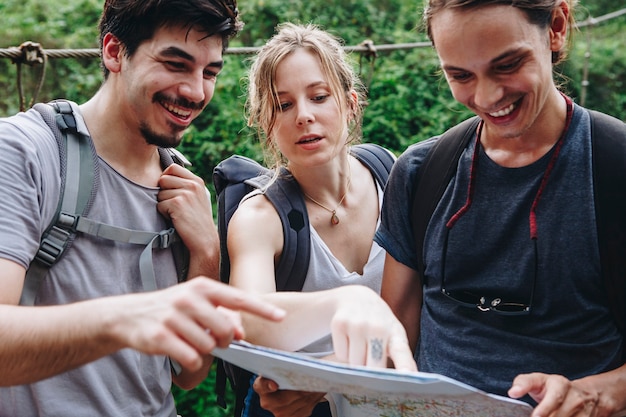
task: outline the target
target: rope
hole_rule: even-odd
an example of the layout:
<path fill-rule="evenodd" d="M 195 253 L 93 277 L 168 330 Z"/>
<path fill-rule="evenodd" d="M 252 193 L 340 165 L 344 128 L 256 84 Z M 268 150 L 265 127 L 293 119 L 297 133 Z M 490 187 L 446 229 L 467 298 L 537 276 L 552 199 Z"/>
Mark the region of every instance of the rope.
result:
<path fill-rule="evenodd" d="M 592 17 L 587 18 L 585 21 L 581 22 L 576 25 L 579 28 L 590 26 L 594 26 L 600 23 L 619 17 L 626 14 L 626 8 L 619 10 L 596 18 Z"/>
<path fill-rule="evenodd" d="M 360 54 L 359 59 L 359 71 L 358 76 L 362 79 L 363 62 L 363 58 L 367 59 L 370 63 L 370 68 L 366 83 L 365 84 L 366 92 L 369 96 L 369 91 L 375 67 L 375 63 L 377 56 L 377 49 L 375 46 L 373 40 L 367 39 L 362 42 L 359 46 L 365 47 L 367 51 Z"/>
<path fill-rule="evenodd" d="M 17 66 L 17 82 L 19 97 L 20 111 L 24 111 L 32 106 L 35 102 L 44 82 L 47 59 L 88 58 L 100 58 L 100 49 L 49 49 L 45 50 L 37 43 L 28 41 L 17 47 L 11 47 L 7 49 L 0 49 L 0 58 L 10 58 Z M 359 77 L 363 68 L 362 59 L 366 59 L 371 63 L 367 81 L 365 85 L 368 92 L 373 76 L 377 51 L 385 51 L 431 47 L 431 42 L 407 43 L 375 46 L 372 40 L 366 40 L 356 46 L 344 46 L 345 52 L 356 52 L 361 54 L 359 60 Z M 27 105 L 23 90 L 22 81 L 22 69 L 24 63 L 30 66 L 42 65 L 38 81 L 31 99 Z M 231 47 L 226 50 L 225 54 L 241 55 L 257 53 L 260 47 Z"/>
<path fill-rule="evenodd" d="M 21 111 L 25 111 L 27 107 L 22 84 L 22 69 L 24 64 L 31 66 L 42 65 L 38 81 L 34 92 L 28 105 L 28 108 L 33 105 L 43 85 L 46 70 L 47 58 L 45 51 L 42 49 L 40 44 L 28 41 L 21 44 L 19 48 L 15 48 L 20 53 L 19 57 L 13 58 L 13 62 L 17 64 L 17 83 L 19 95 L 20 109 Z"/>
<path fill-rule="evenodd" d="M 40 44 L 28 41 L 23 43 L 18 47 L 10 47 L 6 49 L 0 49 L 0 58 L 10 58 L 17 66 L 17 81 L 20 100 L 20 110 L 24 111 L 26 107 L 26 102 L 23 91 L 22 82 L 22 68 L 24 64 L 31 66 L 42 66 L 37 84 L 28 106 L 32 106 L 42 88 L 45 77 L 46 66 L 48 59 L 85 58 L 96 58 L 100 56 L 100 50 L 95 48 L 89 49 L 43 49 Z M 432 47 L 431 42 L 422 42 L 376 45 L 372 40 L 368 39 L 355 46 L 344 46 L 344 51 L 360 53 L 359 62 L 359 77 L 363 69 L 363 59 L 370 61 L 370 68 L 367 81 L 365 85 L 368 90 L 374 73 L 375 62 L 379 52 L 400 50 Z M 576 28 L 591 27 L 626 14 L 626 8 L 598 17 L 589 17 L 584 21 L 576 24 Z M 230 47 L 226 49 L 225 54 L 240 55 L 256 54 L 260 47 Z M 588 59 L 589 49 L 585 57 Z M 585 90 L 585 81 L 582 82 Z"/>
<path fill-rule="evenodd" d="M 44 51 L 47 58 L 52 59 L 77 58 L 96 58 L 100 56 L 100 49 L 46 49 Z M 379 45 L 375 47 L 375 51 L 387 51 L 431 47 L 431 42 L 418 42 L 414 43 L 408 43 Z M 256 54 L 260 47 L 228 47 L 224 54 L 243 55 Z M 22 50 L 17 47 L 10 47 L 7 49 L 0 49 L 0 58 L 9 58 L 13 60 L 21 58 L 23 54 Z M 344 46 L 345 52 L 353 52 L 366 53 L 371 51 L 371 47 L 363 43 L 356 46 Z"/>
<path fill-rule="evenodd" d="M 50 59 L 63 58 L 92 58 L 100 56 L 100 49 L 49 49 L 44 51 L 45 55 Z M 374 49 L 379 52 L 386 51 L 431 47 L 431 42 L 416 42 L 414 43 L 408 43 L 377 45 Z M 596 25 L 621 16 L 626 14 L 626 8 L 598 17 L 589 17 L 584 21 L 576 24 L 577 28 Z M 356 52 L 371 53 L 373 42 L 367 40 L 356 46 L 343 46 L 347 52 Z M 21 48 L 13 47 L 6 49 L 0 49 L 0 58 L 10 58 L 14 60 L 20 58 L 23 54 Z M 260 47 L 230 47 L 224 52 L 227 54 L 253 54 L 257 52 Z"/>

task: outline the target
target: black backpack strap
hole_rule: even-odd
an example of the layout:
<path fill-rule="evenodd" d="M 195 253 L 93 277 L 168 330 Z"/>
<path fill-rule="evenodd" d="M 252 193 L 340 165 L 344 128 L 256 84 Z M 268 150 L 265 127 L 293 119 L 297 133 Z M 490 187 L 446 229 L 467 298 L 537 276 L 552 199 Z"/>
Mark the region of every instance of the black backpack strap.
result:
<path fill-rule="evenodd" d="M 597 229 L 602 275 L 609 299 L 609 305 L 615 321 L 622 334 L 626 334 L 626 126 L 624 122 L 599 112 L 589 110 L 591 121 L 593 168 Z M 626 359 L 626 348 L 623 354 Z"/>
<path fill-rule="evenodd" d="M 79 125 L 73 113 L 72 105 L 67 101 L 59 100 L 48 105 L 40 103 L 33 106 L 40 113 L 57 139 L 60 157 L 61 177 L 60 197 L 55 216 L 41 238 L 40 247 L 36 256 L 28 268 L 20 301 L 21 305 L 33 305 L 37 292 L 49 268 L 56 263 L 71 245 L 75 235 L 75 228 L 78 218 L 77 214 L 85 214 L 90 208 L 95 192 L 94 185 L 97 172 L 97 156 L 85 125 Z"/>
<path fill-rule="evenodd" d="M 283 227 L 284 247 L 276 269 L 276 286 L 278 291 L 293 290 L 300 290 L 304 282 L 310 257 L 310 233 L 306 207 L 298 184 L 285 169 L 275 180 L 272 171 L 262 166 L 250 158 L 234 155 L 219 163 L 213 171 L 213 181 L 217 195 L 218 209 L 218 229 L 220 240 L 220 280 L 228 284 L 230 273 L 230 260 L 227 248 L 227 231 L 230 220 L 243 198 L 254 191 L 263 192 L 277 210 Z M 234 416 L 240 416 L 253 374 L 243 369 L 218 359 L 216 365 L 216 375 L 215 390 L 217 397 L 217 404 L 226 409 L 225 392 L 227 379 L 235 393 Z"/>
<path fill-rule="evenodd" d="M 418 269 L 422 278 L 424 271 L 423 249 L 426 230 L 432 215 L 448 184 L 456 172 L 459 158 L 469 142 L 474 135 L 480 119 L 475 116 L 453 127 L 440 136 L 426 157 L 417 174 L 417 179 L 412 198 L 411 218 L 417 253 Z"/>
<path fill-rule="evenodd" d="M 233 155 L 219 163 L 213 170 L 213 182 L 217 198 L 217 203 L 218 213 L 217 217 L 218 223 L 218 231 L 220 242 L 220 280 L 225 283 L 229 283 L 230 271 L 230 260 L 227 248 L 228 225 L 232 216 L 237 209 L 242 198 L 255 189 L 256 187 L 245 181 L 257 177 L 259 182 L 263 181 L 262 176 L 268 181 L 271 179 L 271 172 L 252 159 L 243 156 Z"/>
<path fill-rule="evenodd" d="M 301 291 L 309 267 L 310 255 L 310 226 L 305 201 L 299 185 L 287 170 L 283 169 L 281 173 L 271 185 L 265 190 L 265 195 L 272 203 L 278 212 L 282 224 L 284 240 L 283 250 L 276 268 L 275 274 L 277 291 Z"/>
<path fill-rule="evenodd" d="M 367 167 L 368 167 L 383 190 L 385 189 L 388 177 L 396 158 L 392 153 L 383 147 L 376 144 L 366 143 L 352 146 L 350 150 L 351 154 L 355 157 Z"/>

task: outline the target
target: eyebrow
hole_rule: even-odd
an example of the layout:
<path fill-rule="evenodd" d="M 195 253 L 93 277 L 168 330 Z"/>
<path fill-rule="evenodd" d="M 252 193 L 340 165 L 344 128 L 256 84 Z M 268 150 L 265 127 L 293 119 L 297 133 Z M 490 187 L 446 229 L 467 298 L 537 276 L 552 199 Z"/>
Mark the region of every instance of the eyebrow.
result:
<path fill-rule="evenodd" d="M 160 52 L 160 55 L 165 58 L 171 57 L 172 58 L 179 58 L 195 63 L 196 61 L 195 57 L 188 53 L 182 49 L 174 46 L 171 46 L 164 49 Z M 223 68 L 224 62 L 223 60 L 211 62 L 206 67 Z"/>
<path fill-rule="evenodd" d="M 529 52 L 525 48 L 519 47 L 521 48 L 517 48 L 510 50 L 506 51 L 498 56 L 492 59 L 490 62 L 492 65 L 497 63 L 512 56 L 519 55 L 525 55 Z M 447 65 L 442 67 L 444 71 L 466 71 L 465 69 L 455 66 Z"/>
<path fill-rule="evenodd" d="M 305 89 L 309 89 L 318 87 L 319 86 L 329 87 L 329 85 L 326 81 L 320 80 L 322 81 L 316 81 L 307 85 L 306 85 Z M 288 92 L 286 91 L 279 91 L 278 90 L 277 95 L 281 95 L 288 94 Z"/>

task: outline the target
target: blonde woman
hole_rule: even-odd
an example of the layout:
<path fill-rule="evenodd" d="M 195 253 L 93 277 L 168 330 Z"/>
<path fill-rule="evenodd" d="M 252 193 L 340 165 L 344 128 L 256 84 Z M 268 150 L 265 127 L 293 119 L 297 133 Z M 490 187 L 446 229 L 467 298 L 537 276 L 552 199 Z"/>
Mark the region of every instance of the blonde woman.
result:
<path fill-rule="evenodd" d="M 385 253 L 373 239 L 379 220 L 383 189 L 374 179 L 370 170 L 350 154 L 350 145 L 360 140 L 362 90 L 339 40 L 314 25 L 297 25 L 288 23 L 279 26 L 277 33 L 259 52 L 250 70 L 247 107 L 250 125 L 258 129 L 262 145 L 275 168 L 284 168 L 299 184 L 302 195 L 293 198 L 304 198 L 311 227 L 311 257 L 302 292 L 327 290 L 347 285 L 366 286 L 379 293 Z M 230 284 L 247 291 L 264 294 L 276 292 L 275 266 L 283 251 L 283 230 L 277 211 L 262 192 L 243 200 L 230 222 L 227 241 L 231 267 Z M 319 357 L 331 355 L 334 350 L 330 335 L 317 332 L 311 317 L 305 317 L 287 332 L 269 331 L 246 325 L 247 339 L 255 343 L 288 350 L 306 352 Z M 299 394 L 280 391 L 264 398 L 263 405 L 284 407 L 296 404 L 302 409 L 309 409 L 319 401 L 314 415 L 331 415 L 322 394 Z M 258 407 L 256 396 L 250 395 L 244 415 L 270 415 Z M 291 409 L 276 411 L 295 416 Z"/>

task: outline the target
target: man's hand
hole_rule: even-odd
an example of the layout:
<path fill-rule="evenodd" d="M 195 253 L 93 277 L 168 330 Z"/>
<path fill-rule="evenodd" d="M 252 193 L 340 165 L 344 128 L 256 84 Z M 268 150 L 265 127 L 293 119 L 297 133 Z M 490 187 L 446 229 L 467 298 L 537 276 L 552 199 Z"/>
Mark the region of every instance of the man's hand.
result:
<path fill-rule="evenodd" d="M 216 227 L 214 223 L 210 195 L 202 179 L 183 167 L 176 164 L 172 164 L 164 170 L 159 182 L 160 190 L 157 197 L 158 201 L 157 206 L 159 213 L 171 221 L 177 232 L 190 252 L 190 276 L 201 275 L 206 275 L 212 278 L 217 278 L 219 271 L 219 239 Z"/>
<path fill-rule="evenodd" d="M 99 298 L 64 305 L 29 307 L 0 304 L 0 332 L 6 340 L 0 344 L 0 386 L 20 385 L 37 381 L 72 369 L 111 354 L 121 349 L 130 348 L 149 354 L 168 355 L 190 371 L 204 371 L 203 362 L 216 346 L 225 347 L 234 339 L 243 338 L 244 334 L 237 311 L 244 311 L 271 321 L 281 321 L 286 312 L 255 296 L 208 278 L 198 277 L 187 282 L 158 291 Z"/>
<path fill-rule="evenodd" d="M 162 215 L 171 220 L 180 235 L 186 240 L 187 235 L 196 235 L 203 231 L 214 228 L 211 203 L 209 194 L 203 180 L 187 169 L 176 164 L 172 164 L 164 170 L 158 184 L 161 189 L 158 194 L 158 202 L 157 209 Z"/>
<path fill-rule="evenodd" d="M 521 374 L 516 377 L 508 393 L 513 398 L 519 398 L 528 394 L 538 403 L 532 414 L 533 417 L 564 417 L 577 416 L 602 417 L 623 416 L 626 397 L 623 387 L 626 366 L 613 371 L 576 380 L 569 380 L 563 376 L 540 373 Z"/>
<path fill-rule="evenodd" d="M 159 291 L 101 299 L 100 302 L 104 304 L 101 308 L 102 314 L 109 318 L 107 325 L 114 338 L 120 341 L 123 347 L 129 347 L 150 354 L 168 355 L 189 370 L 198 370 L 202 365 L 203 355 L 209 354 L 217 346 L 224 348 L 234 339 L 244 338 L 244 331 L 239 320 L 234 320 L 232 313 L 223 310 L 245 311 L 269 320 L 278 321 L 284 317 L 285 312 L 253 295 L 205 277 L 198 277 L 181 284 Z"/>

